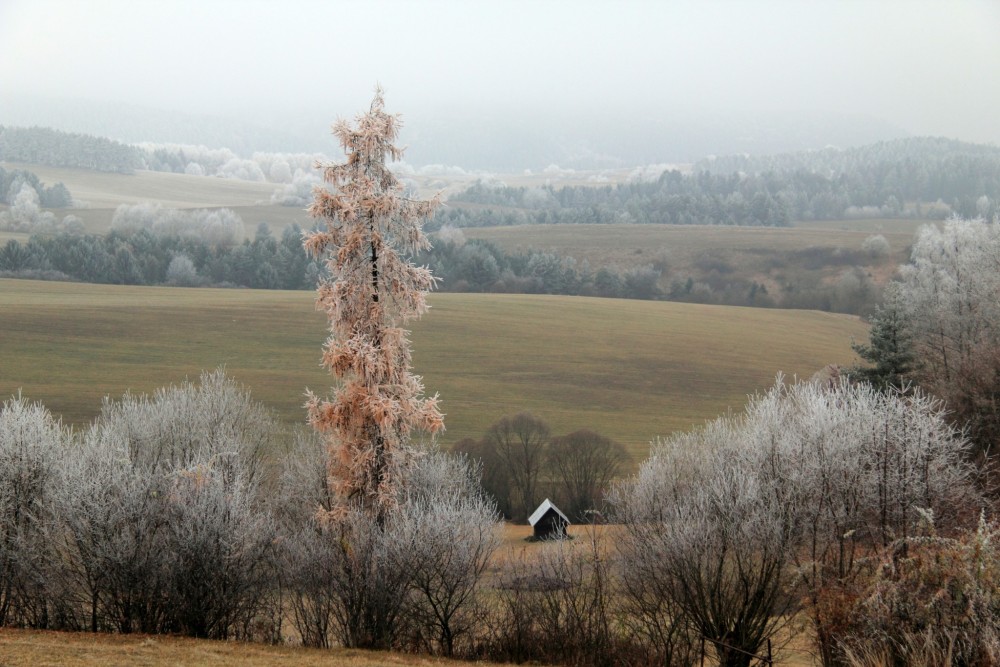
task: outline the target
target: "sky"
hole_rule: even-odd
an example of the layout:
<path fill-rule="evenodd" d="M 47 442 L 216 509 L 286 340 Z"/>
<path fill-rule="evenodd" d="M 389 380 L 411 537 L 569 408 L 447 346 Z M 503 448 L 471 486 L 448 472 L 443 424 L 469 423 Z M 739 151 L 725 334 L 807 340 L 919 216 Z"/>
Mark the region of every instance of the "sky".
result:
<path fill-rule="evenodd" d="M 388 109 L 412 116 L 455 115 L 567 116 L 596 114 L 625 123 L 652 116 L 778 112 L 787 114 L 818 112 L 863 115 L 892 123 L 909 132 L 1000 144 L 1000 1 L 844 0 L 641 1 L 637 0 L 411 0 L 407 1 L 203 0 L 0 0 L 0 92 L 102 100 L 273 123 L 292 117 L 347 118 L 366 108 L 376 82 L 385 88 Z"/>

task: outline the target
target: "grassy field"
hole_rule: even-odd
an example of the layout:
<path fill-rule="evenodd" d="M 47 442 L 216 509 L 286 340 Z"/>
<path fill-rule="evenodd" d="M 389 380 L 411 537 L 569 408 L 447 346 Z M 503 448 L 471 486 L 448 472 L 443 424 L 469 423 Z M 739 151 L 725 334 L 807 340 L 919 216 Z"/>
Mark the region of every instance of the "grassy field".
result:
<path fill-rule="evenodd" d="M 1 163 L 7 169 L 22 168 L 34 172 L 45 184 L 64 183 L 70 191 L 75 201 L 87 208 L 98 209 L 113 209 L 121 204 L 129 204 L 147 201 L 160 203 L 165 206 L 181 208 L 232 206 L 245 206 L 268 202 L 272 194 L 278 186 L 274 184 L 139 170 L 130 175 L 107 173 L 81 169 L 47 167 L 33 164 Z"/>
<path fill-rule="evenodd" d="M 243 667 L 271 667 L 275 665 L 294 665 L 298 667 L 359 667 L 430 666 L 464 667 L 483 663 L 436 659 L 424 656 L 340 649 L 314 649 L 192 639 L 178 637 L 135 635 L 118 635 L 21 630 L 0 628 L 0 667 L 173 667 L 181 664 L 187 667 L 227 667 L 234 664 Z"/>
<path fill-rule="evenodd" d="M 790 252 L 812 247 L 836 247 L 858 251 L 864 239 L 873 234 L 882 234 L 889 242 L 893 252 L 891 256 L 898 262 L 905 261 L 917 228 L 927 221 L 866 220 L 862 221 L 831 221 L 800 223 L 791 227 L 749 227 L 714 225 L 661 225 L 657 224 L 533 225 L 473 228 L 462 229 L 465 237 L 492 241 L 509 250 L 531 247 L 542 250 L 557 250 L 595 265 L 608 264 L 627 265 L 652 262 L 660 251 L 667 251 L 672 259 L 687 263 L 711 250 L 726 250 L 730 252 L 757 255 L 767 252 Z"/>
<path fill-rule="evenodd" d="M 250 235 L 260 221 L 268 222 L 277 233 L 289 222 L 307 218 L 302 210 L 269 205 L 271 195 L 280 186 L 276 184 L 210 177 L 201 177 L 139 170 L 130 175 L 106 173 L 80 169 L 58 168 L 30 164 L 0 163 L 6 169 L 22 168 L 34 172 L 45 184 L 64 183 L 70 191 L 76 203 L 75 208 L 52 210 L 59 218 L 71 213 L 81 218 L 89 233 L 102 234 L 108 232 L 114 211 L 119 205 L 146 202 L 157 203 L 169 208 L 209 208 L 226 207 L 238 210 L 246 223 Z"/>
<path fill-rule="evenodd" d="M 778 371 L 807 378 L 828 363 L 853 364 L 850 337 L 864 338 L 867 329 L 857 318 L 818 312 L 721 307 L 659 302 L 542 296 L 434 294 L 431 312 L 413 326 L 414 365 L 430 393 L 440 393 L 448 427 L 442 441 L 446 445 L 465 437 L 477 438 L 502 415 L 528 410 L 549 422 L 556 434 L 589 427 L 624 443 L 634 455 L 644 456 L 650 438 L 703 423 L 730 408 L 740 409 L 749 393 L 769 387 Z M 0 291 L 0 396 L 9 396 L 19 390 L 73 424 L 85 423 L 99 411 L 103 396 L 118 397 L 126 391 L 147 392 L 221 366 L 288 423 L 303 423 L 304 388 L 326 393 L 332 379 L 317 365 L 326 331 L 324 317 L 313 309 L 313 293 L 266 291 L 130 287 L 1 280 Z"/>
<path fill-rule="evenodd" d="M 794 263 L 794 254 L 812 248 L 829 248 L 860 252 L 862 242 L 871 234 L 882 234 L 890 243 L 891 255 L 871 263 L 876 271 L 890 271 L 907 260 L 916 230 L 922 223 L 918 221 L 867 220 L 862 221 L 830 221 L 802 223 L 792 227 L 741 227 L 725 226 L 633 224 L 596 225 L 535 225 L 463 229 L 466 238 L 489 240 L 509 251 L 531 248 L 557 252 L 587 261 L 594 267 L 615 265 L 624 268 L 657 262 L 664 262 L 670 271 L 690 271 L 699 260 L 707 257 L 727 263 L 735 274 L 764 274 L 785 268 L 773 260 L 781 256 L 784 263 Z"/>

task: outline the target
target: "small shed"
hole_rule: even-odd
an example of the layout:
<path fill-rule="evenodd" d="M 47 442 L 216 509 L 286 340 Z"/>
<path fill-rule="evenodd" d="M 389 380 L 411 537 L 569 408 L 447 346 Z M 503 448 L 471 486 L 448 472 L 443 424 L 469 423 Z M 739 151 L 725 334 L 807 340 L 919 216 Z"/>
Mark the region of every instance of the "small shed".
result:
<path fill-rule="evenodd" d="M 546 498 L 528 519 L 529 524 L 533 527 L 533 535 L 535 539 L 563 539 L 567 537 L 566 529 L 570 522 L 566 515 L 548 499 Z"/>

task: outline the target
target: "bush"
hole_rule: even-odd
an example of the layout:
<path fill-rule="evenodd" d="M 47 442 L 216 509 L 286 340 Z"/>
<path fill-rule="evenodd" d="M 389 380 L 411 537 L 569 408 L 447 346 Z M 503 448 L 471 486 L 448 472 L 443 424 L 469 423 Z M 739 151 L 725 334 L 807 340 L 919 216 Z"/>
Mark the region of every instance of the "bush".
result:
<path fill-rule="evenodd" d="M 886 238 L 882 234 L 867 236 L 862 243 L 861 248 L 863 252 L 876 259 L 888 256 L 891 250 L 890 245 Z"/>
<path fill-rule="evenodd" d="M 627 531 L 620 543 L 626 580 L 637 577 L 631 589 L 657 596 L 651 599 L 635 596 L 638 610 L 656 610 L 657 597 L 666 600 L 664 615 L 677 612 L 710 642 L 715 641 L 721 662 L 746 665 L 746 655 L 727 653 L 723 643 L 753 654 L 776 629 L 783 613 L 797 603 L 791 583 L 800 585 L 825 664 L 836 663 L 836 640 L 851 617 L 852 604 L 862 593 L 872 558 L 891 553 L 895 541 L 913 535 L 923 512 L 929 509 L 949 525 L 959 526 L 982 501 L 972 484 L 968 442 L 945 421 L 941 404 L 916 391 L 907 395 L 880 392 L 867 384 L 852 385 L 843 380 L 786 385 L 780 382 L 765 395 L 752 398 L 743 415 L 720 418 L 700 430 L 658 443 L 637 476 L 617 488 L 614 506 Z"/>
<path fill-rule="evenodd" d="M 1000 659 L 1000 556 L 997 526 L 981 521 L 977 530 L 949 540 L 931 535 L 896 542 L 892 553 L 882 558 L 872 577 L 865 595 L 854 605 L 851 616 L 852 621 L 838 640 L 846 661 L 853 664 L 917 664 L 977 667 L 997 664 Z"/>
<path fill-rule="evenodd" d="M 286 458 L 281 487 L 284 583 L 288 590 L 295 628 L 306 645 L 423 650 L 449 655 L 473 652 L 473 629 L 480 622 L 481 582 L 489 559 L 499 542 L 496 506 L 484 499 L 478 485 L 478 472 L 464 458 L 436 452 L 423 454 L 406 472 L 397 510 L 382 525 L 360 511 L 350 511 L 336 523 L 319 517 L 333 506 L 327 477 L 326 452 L 315 437 L 302 439 Z"/>
<path fill-rule="evenodd" d="M 160 389 L 153 397 L 127 395 L 119 402 L 107 402 L 100 416 L 63 460 L 62 480 L 59 487 L 58 522 L 66 528 L 58 545 L 63 579 L 71 582 L 92 630 L 113 629 L 122 632 L 176 632 L 218 638 L 246 635 L 258 616 L 272 616 L 268 606 L 273 574 L 270 544 L 273 540 L 270 515 L 261 492 L 261 454 L 274 432 L 274 422 L 249 394 L 222 373 L 203 374 L 200 383 Z"/>

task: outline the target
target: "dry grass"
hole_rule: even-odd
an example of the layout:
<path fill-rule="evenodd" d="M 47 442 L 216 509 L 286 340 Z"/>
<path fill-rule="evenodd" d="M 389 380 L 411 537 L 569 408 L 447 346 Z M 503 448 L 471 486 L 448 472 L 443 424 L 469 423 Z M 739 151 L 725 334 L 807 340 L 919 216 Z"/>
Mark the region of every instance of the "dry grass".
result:
<path fill-rule="evenodd" d="M 880 282 L 888 277 L 898 265 L 907 261 L 916 230 L 924 221 L 865 220 L 800 223 L 793 227 L 749 227 L 686 225 L 630 224 L 578 225 L 571 224 L 473 228 L 463 230 L 466 238 L 492 241 L 509 252 L 531 248 L 556 252 L 586 261 L 593 267 L 616 266 L 623 269 L 665 261 L 669 272 L 680 275 L 699 274 L 696 263 L 707 257 L 726 264 L 731 268 L 733 276 L 765 283 L 779 280 L 781 274 L 800 269 L 801 259 L 794 258 L 793 253 L 811 248 L 859 251 L 866 237 L 880 233 L 890 242 L 891 252 L 889 256 L 871 262 L 867 267 Z M 845 267 L 836 265 L 822 271 L 825 278 L 834 275 Z"/>
<path fill-rule="evenodd" d="M 741 410 L 748 394 L 770 387 L 778 371 L 807 378 L 828 363 L 853 364 L 850 337 L 864 338 L 867 327 L 856 318 L 812 311 L 788 311 L 641 301 L 546 296 L 434 294 L 430 313 L 413 325 L 414 364 L 430 393 L 440 392 L 447 428 L 442 441 L 445 446 L 467 436 L 477 438 L 502 415 L 528 410 L 549 422 L 555 434 L 588 427 L 623 443 L 636 458 L 645 456 L 650 439 L 702 423 L 730 409 Z M 103 396 L 118 397 L 126 391 L 147 392 L 221 366 L 288 423 L 304 423 L 304 388 L 325 392 L 332 380 L 318 365 L 326 330 L 324 318 L 313 309 L 313 294 L 306 292 L 131 287 L 7 280 L 0 282 L 0 396 L 10 396 L 21 388 L 28 399 L 39 400 L 70 423 L 82 424 L 98 413 Z"/>
<path fill-rule="evenodd" d="M 46 184 L 64 183 L 76 201 L 92 209 L 113 209 L 121 204 L 132 204 L 146 201 L 160 203 L 165 206 L 181 208 L 232 206 L 247 206 L 269 201 L 271 195 L 279 186 L 275 184 L 139 170 L 130 175 L 108 173 L 79 169 L 48 167 L 30 164 L 2 163 L 5 169 L 23 168 L 33 172 Z"/>
<path fill-rule="evenodd" d="M 457 667 L 482 663 L 434 659 L 426 656 L 338 649 L 328 650 L 204 640 L 166 636 L 98 634 L 5 629 L 0 627 L 0 667 L 106 667 L 127 666 L 160 667 L 179 665 L 194 667 L 211 667 L 236 664 L 250 667 L 278 665 L 356 667 L 386 667 L 398 665 L 448 666 Z M 557 548 L 554 542 L 525 542 L 531 531 L 530 527 L 507 525 L 503 543 L 496 556 L 497 564 L 508 558 L 532 558 L 546 549 Z M 812 667 L 819 664 L 810 651 L 808 634 L 800 632 L 787 641 L 779 637 L 777 642 L 786 646 L 776 654 L 776 664 L 792 667 Z M 598 526 L 595 531 L 602 548 L 610 548 L 617 526 Z M 570 534 L 580 540 L 589 539 L 588 527 L 570 526 Z"/>
<path fill-rule="evenodd" d="M 794 618 L 784 626 L 774 639 L 775 653 L 775 664 L 784 667 L 820 667 L 821 661 L 813 649 L 812 632 L 807 618 L 802 614 Z M 531 561 L 546 550 L 559 548 L 559 543 L 551 541 L 536 542 L 527 540 L 532 534 L 531 526 L 524 525 L 506 524 L 502 544 L 493 556 L 495 574 L 503 564 L 520 560 Z M 617 534 L 622 530 L 621 525 L 572 525 L 568 527 L 568 534 L 574 541 L 574 546 L 588 548 L 591 539 L 596 539 L 602 554 L 613 552 Z M 710 648 L 706 664 L 711 664 L 712 657 Z"/>
<path fill-rule="evenodd" d="M 172 667 L 178 665 L 189 667 L 220 667 L 234 665 L 245 667 L 270 667 L 276 665 L 294 665 L 298 667 L 387 667 L 399 665 L 416 666 L 446 665 L 452 667 L 462 667 L 481 663 L 434 659 L 424 656 L 339 649 L 328 650 L 204 640 L 164 636 L 118 635 L 0 629 L 0 667 Z"/>

